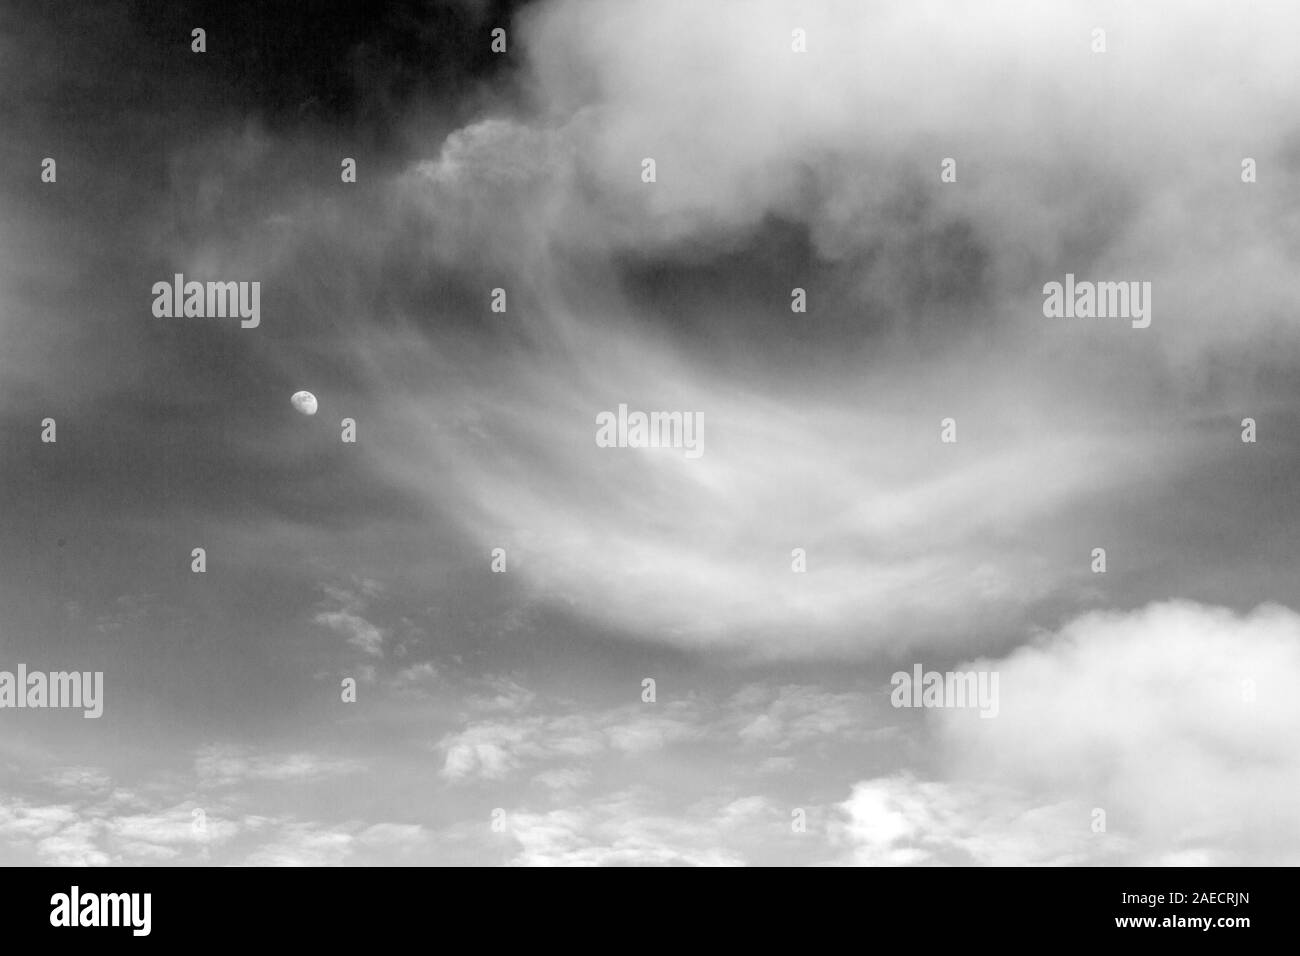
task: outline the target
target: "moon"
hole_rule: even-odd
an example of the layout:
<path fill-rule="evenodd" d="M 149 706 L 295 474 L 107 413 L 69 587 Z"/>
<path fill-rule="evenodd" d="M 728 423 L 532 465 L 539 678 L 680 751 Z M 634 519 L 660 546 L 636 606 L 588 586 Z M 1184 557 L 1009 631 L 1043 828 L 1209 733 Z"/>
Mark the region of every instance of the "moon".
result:
<path fill-rule="evenodd" d="M 295 409 L 304 415 L 311 416 L 317 412 L 318 408 L 318 403 L 316 398 L 311 392 L 303 390 L 295 393 L 291 398 L 291 402 Z"/>

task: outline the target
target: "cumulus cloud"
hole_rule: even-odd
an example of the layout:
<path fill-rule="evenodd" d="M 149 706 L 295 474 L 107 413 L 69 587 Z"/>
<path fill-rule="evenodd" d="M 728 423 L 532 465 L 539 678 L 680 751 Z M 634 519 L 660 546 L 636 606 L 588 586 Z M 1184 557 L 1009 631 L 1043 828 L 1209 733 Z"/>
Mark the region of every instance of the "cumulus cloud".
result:
<path fill-rule="evenodd" d="M 1291 797 L 1300 785 L 1300 757 L 1289 741 L 1300 722 L 1300 702 L 1292 691 L 1300 680 L 1300 614 L 1277 605 L 1263 606 L 1246 615 L 1189 602 L 1163 602 L 1136 611 L 1089 614 L 1001 659 L 978 659 L 961 669 L 992 669 L 1000 674 L 1001 711 L 996 719 L 981 720 L 956 710 L 911 711 L 929 722 L 944 769 L 939 779 L 925 781 L 903 774 L 861 781 L 841 808 L 841 835 L 859 863 L 1114 863 L 1126 865 L 1281 865 L 1300 856 L 1300 813 Z"/>

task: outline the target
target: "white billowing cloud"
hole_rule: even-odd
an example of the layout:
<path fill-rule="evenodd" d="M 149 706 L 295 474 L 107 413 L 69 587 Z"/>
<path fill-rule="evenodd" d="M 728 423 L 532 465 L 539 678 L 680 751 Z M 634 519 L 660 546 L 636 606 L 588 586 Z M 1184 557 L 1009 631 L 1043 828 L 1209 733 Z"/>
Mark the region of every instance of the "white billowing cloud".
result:
<path fill-rule="evenodd" d="M 1024 806 L 1021 795 L 994 787 L 972 790 L 959 784 L 919 781 L 908 772 L 855 784 L 849 799 L 839 805 L 840 817 L 831 828 L 832 839 L 847 849 L 844 862 L 868 866 L 951 865 L 1079 865 L 1084 863 L 1111 862 L 1125 844 L 1124 838 L 1091 833 L 1087 808 L 1079 805 Z"/>
<path fill-rule="evenodd" d="M 1240 160 L 1249 153 L 1280 178 L 1295 176 L 1287 169 L 1297 11 L 1284 5 L 1254 4 L 1230 21 L 1208 0 L 1156 11 L 1123 4 L 1006 2 L 989 9 L 951 0 L 930 3 L 829 0 L 812 5 L 773 0 L 631 0 L 614 6 L 558 0 L 524 10 L 517 31 L 530 73 L 531 113 L 487 117 L 449 136 L 438 158 L 416 165 L 402 188 L 405 204 L 429 210 L 430 254 L 464 264 L 488 257 L 532 275 L 556 240 L 589 254 L 704 240 L 725 245 L 772 213 L 809 223 L 820 254 L 832 259 L 881 245 L 888 261 L 900 185 L 937 182 L 940 158 L 957 158 L 960 184 L 944 198 L 951 211 L 972 215 L 995 252 L 992 267 L 999 279 L 1024 288 L 1027 270 L 1094 265 L 1072 248 L 1094 241 L 1079 228 L 1105 214 L 1100 270 L 1137 271 L 1160 287 L 1160 314 L 1179 328 L 1169 348 L 1192 348 L 1208 340 L 1240 340 L 1277 321 L 1300 289 L 1281 237 L 1240 194 Z M 1106 23 L 1108 52 L 1092 53 L 1092 29 Z M 641 183 L 641 160 L 656 159 L 658 182 Z M 906 265 L 870 274 L 873 284 L 891 283 Z M 808 52 L 791 52 L 791 31 L 806 30 Z"/>
<path fill-rule="evenodd" d="M 843 836 L 856 863 L 968 862 L 981 864 L 1113 862 L 1129 865 L 1294 865 L 1300 858 L 1300 754 L 1293 745 L 1300 718 L 1300 614 L 1273 604 L 1244 615 L 1188 602 L 1165 602 L 1134 611 L 1090 614 L 1000 660 L 976 660 L 961 669 L 990 669 L 1000 674 L 1000 714 L 988 721 L 965 711 L 916 711 L 932 721 L 937 749 L 947 760 L 943 779 L 922 783 L 904 775 L 862 781 L 842 806 Z M 1097 810 L 1104 811 L 1105 832 L 1093 832 Z"/>

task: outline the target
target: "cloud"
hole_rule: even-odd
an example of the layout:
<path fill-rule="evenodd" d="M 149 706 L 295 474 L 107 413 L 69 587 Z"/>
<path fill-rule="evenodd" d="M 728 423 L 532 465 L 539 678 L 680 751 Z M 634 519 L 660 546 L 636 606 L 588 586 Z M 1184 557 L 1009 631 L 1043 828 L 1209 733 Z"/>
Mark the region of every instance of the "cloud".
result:
<path fill-rule="evenodd" d="M 194 827 L 191 809 L 187 804 L 153 812 L 122 814 L 121 802 L 113 794 L 91 791 L 88 798 L 75 803 L 40 805 L 15 797 L 0 797 L 0 837 L 10 848 L 29 848 L 42 863 L 59 866 L 100 866 L 112 863 L 166 861 L 179 857 L 184 849 L 194 850 L 229 840 L 237 829 L 234 824 L 213 819 L 202 833 Z"/>
<path fill-rule="evenodd" d="M 439 676 L 439 670 L 433 662 L 425 661 L 400 670 L 395 676 L 394 685 L 403 689 L 420 687 L 424 685 L 436 683 Z"/>
<path fill-rule="evenodd" d="M 972 792 L 959 784 L 919 781 L 908 772 L 855 784 L 849 799 L 840 804 L 830 831 L 832 841 L 848 846 L 847 863 L 866 866 L 947 865 L 972 866 L 1076 865 L 1103 862 L 1109 853 L 1114 858 L 1123 842 L 1090 833 L 1087 807 L 1063 805 L 1028 807 L 1013 793 L 988 788 Z"/>
<path fill-rule="evenodd" d="M 591 771 L 571 768 L 557 768 L 537 774 L 533 779 L 534 783 L 563 794 L 574 794 L 591 779 Z"/>
<path fill-rule="evenodd" d="M 548 762 L 558 764 L 533 778 L 545 786 L 566 789 L 579 777 L 588 779 L 593 766 L 605 758 L 621 756 L 631 758 L 701 744 L 742 752 L 748 761 L 755 753 L 791 753 L 813 756 L 823 747 L 849 745 L 887 736 L 891 731 L 876 724 L 883 697 L 873 702 L 867 691 L 832 692 L 812 685 L 768 685 L 749 684 L 719 703 L 697 698 L 593 709 L 568 705 L 557 713 L 534 713 L 470 720 L 462 729 L 443 736 L 434 747 L 445 755 L 440 775 L 451 782 L 507 779 L 525 768 Z M 770 772 L 784 765 L 770 762 L 766 766 Z M 797 761 L 792 756 L 787 765 L 793 767 Z"/>
<path fill-rule="evenodd" d="M 540 696 L 521 712 L 468 710 L 467 725 L 438 741 L 448 806 L 463 784 L 500 782 L 527 775 L 533 785 L 507 812 L 507 832 L 495 835 L 480 816 L 482 796 L 460 802 L 465 822 L 313 820 L 290 813 L 238 814 L 222 800 L 195 801 L 181 779 L 135 789 L 136 799 L 102 785 L 82 798 L 45 804 L 21 797 L 0 800 L 0 839 L 37 859 L 71 863 L 221 861 L 292 865 L 425 859 L 585 865 L 691 865 L 815 861 L 871 865 L 1284 865 L 1300 858 L 1300 816 L 1289 797 L 1300 785 L 1300 759 L 1288 742 L 1300 719 L 1300 613 L 1272 604 L 1246 614 L 1186 601 L 1169 601 L 1134 610 L 1088 613 L 999 657 L 974 658 L 955 667 L 998 672 L 1001 704 L 995 720 L 962 710 L 885 710 L 886 686 L 859 692 L 802 684 L 746 684 L 725 697 L 533 714 Z M 195 755 L 194 782 L 200 787 L 239 787 L 239 803 L 290 780 L 316 787 L 360 765 L 344 758 L 211 746 Z M 883 734 L 917 745 L 913 754 L 864 747 Z M 831 806 L 818 798 L 835 784 L 829 766 L 848 776 Z M 808 832 L 791 833 L 791 808 L 807 811 Z M 207 834 L 193 829 L 193 807 L 207 806 Z M 105 781 L 95 767 L 77 767 L 75 777 Z M 728 759 L 737 762 L 721 784 L 716 774 Z M 854 768 L 881 768 L 852 782 Z"/>
<path fill-rule="evenodd" d="M 0 834 L 6 837 L 43 838 L 78 820 L 75 809 L 69 805 L 32 806 L 20 800 L 12 803 L 0 804 Z"/>
<path fill-rule="evenodd" d="M 42 775 L 41 781 L 60 791 L 69 791 L 79 794 L 96 793 L 106 790 L 112 786 L 112 779 L 108 773 L 100 768 L 83 766 L 67 766 L 53 769 Z"/>
<path fill-rule="evenodd" d="M 918 781 L 905 773 L 861 781 L 841 808 L 842 836 L 852 848 L 849 858 L 858 863 L 970 863 L 987 865 L 1107 863 L 1121 865 L 1286 865 L 1300 859 L 1300 811 L 1288 795 L 1300 789 L 1300 757 L 1289 740 L 1300 721 L 1300 702 L 1292 691 L 1300 681 L 1300 613 L 1273 604 L 1246 615 L 1190 602 L 1160 602 L 1135 611 L 1088 614 L 1001 659 L 979 659 L 960 669 L 990 669 L 1000 674 L 1001 713 L 991 721 L 957 710 L 911 711 L 926 718 L 944 769 L 938 780 Z M 1104 833 L 1094 829 L 1098 810 L 1104 812 Z"/>
<path fill-rule="evenodd" d="M 770 689 L 761 685 L 750 685 L 733 695 L 731 702 L 739 728 L 735 733 L 746 746 L 785 750 L 800 747 L 812 741 L 831 739 L 842 741 L 872 732 L 870 711 L 861 693 L 832 693 L 816 687 L 804 685 L 787 685 Z"/>
<path fill-rule="evenodd" d="M 627 792 L 596 800 L 585 806 L 556 809 L 545 812 L 517 812 L 507 814 L 505 838 L 518 847 L 509 864 L 520 866 L 732 866 L 745 864 L 744 854 L 736 846 L 735 827 L 746 827 L 751 838 L 753 828 L 776 830 L 783 822 L 773 818 L 763 798 L 745 798 L 721 807 L 712 802 L 696 807 L 693 813 L 668 815 L 648 810 L 643 794 Z"/>
<path fill-rule="evenodd" d="M 528 762 L 548 759 L 589 757 L 606 751 L 610 744 L 603 726 L 609 719 L 607 715 L 572 714 L 555 716 L 535 716 L 512 720 L 491 720 L 472 723 L 463 730 L 443 737 L 435 747 L 445 754 L 441 777 L 454 781 L 476 778 L 491 780 L 505 779 Z"/>
<path fill-rule="evenodd" d="M 96 838 L 102 826 L 95 820 L 67 825 L 56 834 L 40 839 L 36 845 L 37 854 L 46 864 L 54 866 L 103 866 L 110 862 L 109 856 L 96 847 Z"/>
<path fill-rule="evenodd" d="M 467 699 L 467 705 L 476 711 L 485 712 L 516 712 L 526 709 L 535 699 L 535 693 L 511 678 L 500 675 L 486 675 L 483 681 L 487 686 L 487 693 L 470 695 Z"/>
<path fill-rule="evenodd" d="M 1286 268 L 1286 227 L 1223 191 L 1244 188 L 1222 156 L 1251 141 L 1296 176 L 1282 157 L 1290 110 L 1282 33 L 1236 24 L 1222 34 L 1219 9 L 1208 3 L 1182 6 L 1176 25 L 1118 5 L 1107 12 L 1111 51 L 1090 52 L 1096 10 L 1079 2 L 1044 12 L 1026 1 L 978 11 L 959 3 L 829 3 L 810 10 L 777 2 L 600 6 L 560 0 L 526 10 L 518 27 L 532 94 L 528 106 L 484 116 L 453 132 L 387 186 L 411 239 L 397 258 L 413 271 L 433 263 L 485 294 L 508 274 L 515 328 L 444 337 L 438 330 L 367 344 L 380 381 L 434 373 L 439 384 L 396 404 L 375 443 L 384 475 L 454 518 L 467 539 L 506 543 L 532 597 L 640 639 L 760 658 L 863 657 L 904 646 L 949 648 L 1021 627 L 1039 606 L 1076 606 L 1083 587 L 1074 567 L 1041 553 L 1043 527 L 1068 538 L 1093 500 L 1118 497 L 1132 482 L 1161 483 L 1224 458 L 1223 443 L 1187 418 L 1187 406 L 1268 399 L 1256 394 L 1206 396 L 1198 368 L 1237 348 L 1266 361 L 1299 354 L 1293 332 L 1279 353 L 1280 320 L 1300 286 Z M 1066 272 L 1108 275 L 1135 269 L 1158 286 L 1160 317 L 1145 340 L 1128 329 L 1044 323 L 1040 288 Z M 593 446 L 594 416 L 619 404 L 700 412 L 707 423 L 704 458 Z M 805 318 L 776 321 L 794 285 L 808 286 L 818 306 Z M 1204 109 L 1241 81 L 1251 94 L 1208 128 Z M 967 173 L 942 194 L 938 159 L 954 153 Z M 799 252 L 760 260 L 781 228 L 795 233 Z M 1244 245 L 1200 226 L 1206 202 Z M 959 444 L 938 443 L 940 419 L 959 418 Z M 798 320 L 821 345 L 800 351 L 789 324 Z M 1295 14 L 1267 7 L 1258 16 L 1289 30 Z M 808 30 L 809 53 L 790 53 L 792 25 Z M 1222 323 L 1224 289 L 1231 289 L 1240 322 Z M 659 181 L 640 182 L 642 157 L 658 160 Z M 808 573 L 791 573 L 794 547 L 807 550 Z M 1150 429 L 1128 407 L 1162 419 Z M 1098 399 L 1097 380 L 1121 381 Z"/>
<path fill-rule="evenodd" d="M 179 854 L 181 850 L 219 845 L 232 839 L 243 827 L 239 820 L 222 818 L 215 807 L 211 812 L 188 801 L 165 809 L 133 814 L 121 815 L 114 814 L 105 818 L 107 835 L 123 843 L 123 851 L 129 855 L 142 854 L 171 858 Z"/>
<path fill-rule="evenodd" d="M 350 820 L 331 822 L 303 818 L 293 813 L 258 815 L 237 813 L 225 800 L 189 799 L 174 802 L 185 783 L 161 776 L 144 787 L 128 813 L 119 794 L 94 792 L 73 803 L 44 804 L 0 793 L 0 838 L 7 858 L 61 866 L 230 864 L 243 865 L 329 865 L 405 861 L 430 850 L 432 834 L 422 825 Z M 270 759 L 252 759 L 250 765 L 268 772 L 240 777 L 246 785 L 260 779 L 278 786 L 287 778 Z M 302 777 L 300 765 L 291 761 L 294 779 L 317 780 L 321 777 Z M 234 799 L 247 802 L 259 792 L 253 789 Z"/>
<path fill-rule="evenodd" d="M 290 823 L 283 826 L 274 838 L 248 855 L 243 865 L 284 867 L 297 866 L 342 866 L 352 853 L 355 838 L 352 834 L 337 828 L 322 827 L 307 823 Z"/>
<path fill-rule="evenodd" d="M 394 846 L 404 846 L 408 847 L 425 839 L 428 835 L 424 827 L 414 824 L 381 823 L 370 826 L 358 834 L 357 839 L 362 845 L 383 847 Z"/>
<path fill-rule="evenodd" d="M 38 861 L 336 863 L 404 860 L 465 845 L 482 860 L 685 863 L 826 859 L 875 864 L 1295 861 L 1296 791 L 1293 611 L 1233 613 L 1292 587 L 1295 459 L 1297 140 L 1293 7 L 1253 3 L 1230 22 L 1207 0 L 1156 11 L 1122 3 L 1000 4 L 751 0 L 540 0 L 511 22 L 511 80 L 438 109 L 382 110 L 384 132 L 354 189 L 320 166 L 338 129 L 195 115 L 202 77 L 118 123 L 102 105 L 123 99 L 105 49 L 156 50 L 106 7 L 84 34 L 116 41 L 79 46 L 35 19 L 0 60 L 21 109 L 2 151 L 25 164 L 71 123 L 100 143 L 154 143 L 184 115 L 187 144 L 141 157 L 148 175 L 123 179 L 115 150 L 61 161 L 58 189 L 9 185 L 14 215 L 0 226 L 0 376 L 15 436 L 57 413 L 62 442 L 14 441 L 0 482 L 17 517 L 4 557 L 38 560 L 45 512 L 80 530 L 23 579 L 38 589 L 12 650 L 75 646 L 77 629 L 160 647 L 177 603 L 207 607 L 185 650 L 205 680 L 170 683 L 171 656 L 117 654 L 156 665 L 120 671 L 121 700 L 182 772 L 130 778 L 131 752 L 114 750 L 107 770 L 34 761 L 29 788 L 0 800 L 0 840 L 22 859 Z M 998 719 L 944 712 L 888 712 L 873 667 L 922 650 L 926 661 L 969 659 L 1002 673 Z M 147 288 L 174 271 L 261 279 L 268 307 L 261 332 L 149 319 Z M 1043 320 L 1040 288 L 1063 274 L 1153 281 L 1153 328 Z M 594 446 L 595 415 L 620 404 L 703 414 L 705 457 Z M 340 661 L 295 658 L 342 653 L 370 696 L 338 712 L 337 690 L 306 699 L 257 690 L 299 673 L 337 681 Z M 283 383 L 319 388 L 323 407 L 360 420 L 360 445 L 340 446 L 331 419 L 294 416 Z M 184 737 L 205 714 L 291 743 L 204 747 Z M 2 748 L 80 761 L 52 721 Z M 229 570 L 195 583 L 172 539 L 178 526 Z M 642 706 L 633 677 L 649 659 L 691 675 Z M 395 821 L 375 820 L 364 780 L 391 779 Z M 1200 600 L 1080 617 L 1089 607 L 1135 608 L 1157 594 Z M 283 629 L 287 608 L 321 638 L 304 647 Z M 513 828 L 496 840 L 483 811 L 500 799 Z M 1111 572 L 1092 576 L 1085 556 L 1096 543 L 1110 549 Z M 1258 447 L 1235 440 L 1244 414 L 1261 419 Z M 319 731 L 341 713 L 339 750 L 320 750 Z M 154 553 L 176 556 L 158 599 Z M 775 660 L 807 683 L 765 683 Z M 506 547 L 509 573 L 487 574 L 487 554 Z M 790 835 L 791 807 L 809 810 L 809 833 Z M 70 321 L 87 301 L 100 302 L 103 322 Z M 1259 160 L 1259 183 L 1238 179 L 1245 154 Z M 957 418 L 959 442 L 938 442 L 944 417 Z M 487 308 L 495 287 L 510 293 L 507 314 Z M 959 180 L 939 183 L 939 160 L 952 156 Z M 189 814 L 202 806 L 210 828 L 198 841 Z M 1088 49 L 1098 23 L 1111 44 L 1103 56 Z M 792 28 L 807 30 L 808 53 L 790 51 Z M 794 287 L 808 292 L 808 313 L 789 310 Z M 593 696 L 569 701 L 574 676 Z"/>
<path fill-rule="evenodd" d="M 520 116 L 492 115 L 449 135 L 437 159 L 416 165 L 408 185 L 412 200 L 430 209 L 431 249 L 440 257 L 492 257 L 533 267 L 558 244 L 597 258 L 602 250 L 731 247 L 773 214 L 808 224 L 817 252 L 828 261 L 851 259 L 887 299 L 903 302 L 922 289 L 932 296 L 942 276 L 917 276 L 899 231 L 940 232 L 953 222 L 973 222 L 989 254 L 989 279 L 1010 292 L 1041 288 L 1037 270 L 1141 263 L 1180 315 L 1176 350 L 1246 336 L 1271 322 L 1296 286 L 1285 277 L 1283 246 L 1251 227 L 1257 212 L 1249 202 L 1228 201 L 1244 142 L 1289 180 L 1298 173 L 1288 158 L 1292 10 L 1262 3 L 1228 25 L 1214 2 L 1183 3 L 1174 15 L 1117 4 L 1063 3 L 1046 12 L 1028 0 L 978 10 L 955 0 L 926 4 L 835 0 L 809 7 L 773 0 L 700 4 L 687 0 L 633 0 L 613 10 L 577 0 L 557 0 L 523 10 L 518 27 L 533 110 Z M 1243 322 L 1218 321 L 1224 277 L 1244 269 L 1270 280 L 1250 287 L 1259 309 L 1236 309 Z M 931 196 L 943 155 L 971 171 L 942 203 Z M 1234 238 L 1197 228 L 1207 204 Z M 638 174 L 644 156 L 657 160 L 660 181 L 647 188 Z M 1092 53 L 1092 28 L 1105 21 L 1109 51 Z M 791 54 L 791 30 L 807 30 L 808 53 Z M 1185 270 L 1188 254 L 1213 268 L 1198 277 Z M 1192 248 L 1167 242 L 1175 234 L 1188 238 Z"/>
<path fill-rule="evenodd" d="M 371 656 L 382 656 L 387 632 L 368 621 L 362 615 L 372 598 L 379 593 L 374 582 L 364 582 L 355 590 L 340 587 L 326 586 L 327 604 L 334 604 L 333 608 L 318 611 L 313 618 L 314 622 L 345 636 L 348 644 Z"/>
<path fill-rule="evenodd" d="M 354 760 L 302 752 L 285 754 L 258 754 L 246 748 L 232 745 L 208 745 L 200 750 L 194 761 L 195 773 L 200 786 L 222 787 L 235 786 L 252 781 L 309 782 L 336 776 L 357 773 L 363 769 L 363 765 Z"/>
<path fill-rule="evenodd" d="M 1294 11 L 1263 5 L 1226 27 L 1215 4 L 1191 2 L 1160 18 L 1125 5 L 1059 4 L 1047 13 L 1024 0 L 981 11 L 959 3 L 631 2 L 614 7 L 555 0 L 526 8 L 511 31 L 527 96 L 494 98 L 459 128 L 432 136 L 428 115 L 405 117 L 419 160 L 370 173 L 364 202 L 271 178 L 292 231 L 268 228 L 258 196 L 228 202 L 230 169 L 296 167 L 307 148 L 250 124 L 218 129 L 173 161 L 175 176 L 196 189 L 177 209 L 221 208 L 221 229 L 175 254 L 195 267 L 255 267 L 283 298 L 276 338 L 248 358 L 297 376 L 308 350 L 367 417 L 364 489 L 445 523 L 456 549 L 505 543 L 524 597 L 630 639 L 762 659 L 863 658 L 911 645 L 949 649 L 1021 630 L 1038 609 L 1074 611 L 1086 586 L 1069 563 L 1041 552 L 1045 528 L 1064 541 L 1088 528 L 1084 510 L 1104 498 L 1124 526 L 1129 487 L 1158 487 L 1228 458 L 1203 421 L 1285 401 L 1248 375 L 1220 387 L 1210 371 L 1223 361 L 1293 362 L 1297 340 L 1284 321 L 1300 282 L 1290 269 L 1290 213 L 1243 197 L 1235 165 L 1248 142 L 1284 195 L 1296 181 L 1288 68 Z M 1040 290 L 1046 279 L 1134 268 L 1157 284 L 1158 312 L 1151 333 L 1043 323 Z M 594 415 L 622 403 L 703 413 L 707 448 L 700 460 L 593 446 Z M 364 591 L 336 590 L 312 618 L 370 658 L 401 644 L 373 614 Z M 279 434 L 250 452 L 261 470 L 310 445 Z M 1105 18 L 1112 48 L 1102 57 L 1088 48 L 1096 19 Z M 511 294 L 507 322 L 483 306 L 498 285 Z M 957 184 L 938 184 L 938 160 L 953 154 L 961 166 Z M 939 445 L 939 420 L 957 414 L 959 444 Z M 813 311 L 794 317 L 789 292 L 806 286 Z M 640 161 L 655 157 L 660 180 L 641 183 Z M 793 27 L 808 31 L 808 53 L 790 52 Z M 1153 567 L 1177 543 L 1162 539 L 1147 550 Z M 808 573 L 791 572 L 790 552 L 807 550 Z M 365 324 L 321 317 L 371 314 Z M 164 234 L 191 235 L 185 220 Z"/>

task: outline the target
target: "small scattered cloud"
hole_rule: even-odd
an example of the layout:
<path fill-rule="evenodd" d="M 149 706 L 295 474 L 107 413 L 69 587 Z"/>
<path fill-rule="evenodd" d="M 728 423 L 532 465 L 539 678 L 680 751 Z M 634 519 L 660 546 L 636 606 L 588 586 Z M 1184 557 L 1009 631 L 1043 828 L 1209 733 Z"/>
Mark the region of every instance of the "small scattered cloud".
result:
<path fill-rule="evenodd" d="M 313 618 L 313 622 L 344 636 L 348 644 L 368 655 L 383 656 L 387 631 L 372 623 L 363 616 L 373 598 L 379 595 L 382 591 L 374 581 L 361 581 L 355 589 L 332 586 L 325 586 L 326 599 L 322 608 L 317 611 Z"/>
<path fill-rule="evenodd" d="M 256 781 L 297 782 L 311 782 L 325 778 L 360 772 L 365 766 L 356 760 L 302 752 L 285 754 L 258 754 L 246 748 L 232 745 L 209 745 L 201 750 L 194 760 L 194 769 L 200 786 L 221 787 L 234 786 Z"/>

